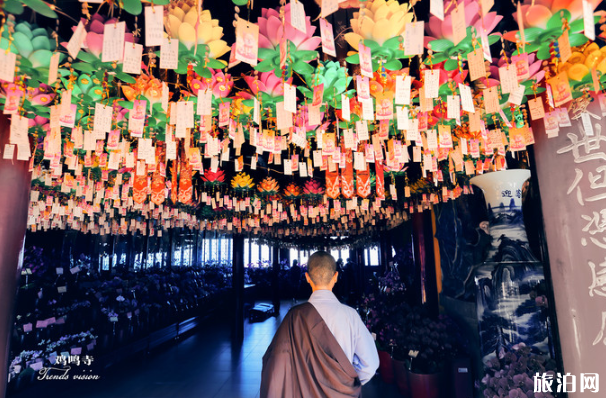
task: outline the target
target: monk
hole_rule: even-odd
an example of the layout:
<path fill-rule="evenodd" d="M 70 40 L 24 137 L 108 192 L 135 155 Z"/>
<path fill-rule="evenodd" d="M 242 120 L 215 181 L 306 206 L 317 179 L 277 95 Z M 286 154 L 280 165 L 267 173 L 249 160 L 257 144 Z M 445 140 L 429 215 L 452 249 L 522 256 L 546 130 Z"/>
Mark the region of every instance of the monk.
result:
<path fill-rule="evenodd" d="M 263 365 L 260 398 L 334 398 L 359 397 L 361 393 L 361 386 L 366 383 L 374 376 L 379 364 L 378 353 L 372 336 L 354 309 L 340 303 L 332 291 L 338 277 L 335 260 L 328 252 L 318 251 L 309 258 L 306 279 L 312 289 L 312 294 L 308 302 L 291 308 L 278 329 L 263 358 Z"/>

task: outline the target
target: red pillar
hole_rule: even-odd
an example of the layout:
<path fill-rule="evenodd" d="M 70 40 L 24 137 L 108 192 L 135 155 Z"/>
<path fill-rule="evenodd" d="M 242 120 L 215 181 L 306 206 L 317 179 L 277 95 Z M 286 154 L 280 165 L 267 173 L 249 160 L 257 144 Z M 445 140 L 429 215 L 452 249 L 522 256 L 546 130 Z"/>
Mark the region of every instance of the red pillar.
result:
<path fill-rule="evenodd" d="M 0 396 L 5 397 L 7 378 L 7 369 L 10 338 L 13 322 L 13 312 L 22 261 L 31 183 L 31 174 L 28 170 L 29 166 L 29 161 L 5 160 L 0 157 L 0 323 Z M 0 153 L 4 154 L 4 147 L 9 141 L 10 122 L 5 115 L 0 114 Z"/>

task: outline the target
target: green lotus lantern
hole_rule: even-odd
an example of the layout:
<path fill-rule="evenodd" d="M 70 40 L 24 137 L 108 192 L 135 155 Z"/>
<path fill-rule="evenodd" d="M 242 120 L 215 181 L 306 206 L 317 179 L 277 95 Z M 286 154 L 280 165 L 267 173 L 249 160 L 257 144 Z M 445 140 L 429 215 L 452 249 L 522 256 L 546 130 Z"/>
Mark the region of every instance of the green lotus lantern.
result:
<path fill-rule="evenodd" d="M 48 75 L 51 58 L 56 49 L 56 42 L 47 30 L 36 25 L 25 22 L 20 22 L 15 25 L 10 48 L 11 52 L 20 55 L 20 70 L 28 76 L 33 82 L 44 83 L 48 83 Z M 8 29 L 5 29 L 0 40 L 0 49 L 7 50 L 9 43 L 9 36 Z M 65 58 L 65 54 L 59 54 L 59 61 L 62 62 Z M 34 83 L 33 85 L 38 86 Z"/>

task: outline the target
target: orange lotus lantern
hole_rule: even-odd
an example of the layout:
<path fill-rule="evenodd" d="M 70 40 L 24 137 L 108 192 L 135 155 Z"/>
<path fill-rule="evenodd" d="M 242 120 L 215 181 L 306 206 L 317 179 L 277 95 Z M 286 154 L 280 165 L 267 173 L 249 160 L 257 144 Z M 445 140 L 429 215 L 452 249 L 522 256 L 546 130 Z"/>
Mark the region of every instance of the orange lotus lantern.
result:
<path fill-rule="evenodd" d="M 293 199 L 300 196 L 301 194 L 301 189 L 298 185 L 293 182 L 292 182 L 285 187 L 283 196 L 286 198 L 290 198 Z"/>
<path fill-rule="evenodd" d="M 156 103 L 162 102 L 162 81 L 146 74 L 143 73 L 136 78 L 136 82 L 132 84 L 122 86 L 122 91 L 124 95 L 129 101 L 133 101 L 139 96 L 144 96 L 150 102 L 150 106 Z"/>
<path fill-rule="evenodd" d="M 258 184 L 257 189 L 261 195 L 274 195 L 278 193 L 279 191 L 279 185 L 277 181 L 273 178 L 271 177 L 267 177 L 264 179 Z"/>

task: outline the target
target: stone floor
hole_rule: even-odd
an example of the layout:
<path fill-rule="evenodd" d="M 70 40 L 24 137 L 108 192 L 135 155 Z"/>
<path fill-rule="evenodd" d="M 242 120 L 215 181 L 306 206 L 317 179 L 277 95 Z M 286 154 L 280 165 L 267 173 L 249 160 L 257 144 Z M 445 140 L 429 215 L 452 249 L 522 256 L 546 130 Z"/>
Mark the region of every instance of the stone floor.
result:
<path fill-rule="evenodd" d="M 242 344 L 234 345 L 230 338 L 230 329 L 228 323 L 216 322 L 202 326 L 194 333 L 178 342 L 156 350 L 148 356 L 131 359 L 108 369 L 96 371 L 102 378 L 98 381 L 90 381 L 66 382 L 58 380 L 37 381 L 38 385 L 15 394 L 8 394 L 9 398 L 28 398 L 34 396 L 43 396 L 47 398 L 188 398 L 254 398 L 259 396 L 262 364 L 262 357 L 283 317 L 293 303 L 284 301 L 281 310 L 281 316 L 270 318 L 262 322 L 252 323 L 245 322 L 245 337 Z M 377 375 L 373 380 L 363 387 L 363 398 L 384 398 L 399 397 L 396 386 L 383 383 Z"/>

